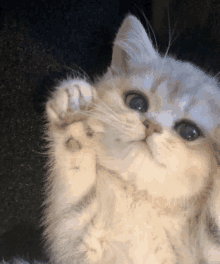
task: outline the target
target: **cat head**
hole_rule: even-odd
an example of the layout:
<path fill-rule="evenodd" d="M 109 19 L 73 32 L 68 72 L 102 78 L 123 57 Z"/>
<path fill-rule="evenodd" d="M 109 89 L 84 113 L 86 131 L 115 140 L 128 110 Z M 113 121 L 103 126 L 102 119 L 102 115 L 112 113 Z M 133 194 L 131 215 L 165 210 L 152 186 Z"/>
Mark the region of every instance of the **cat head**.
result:
<path fill-rule="evenodd" d="M 178 61 L 168 56 L 161 56 L 153 46 L 151 41 L 144 28 L 137 18 L 129 14 L 124 20 L 118 32 L 113 46 L 112 61 L 108 71 L 96 85 L 98 97 L 93 115 L 105 125 L 103 131 L 99 130 L 100 136 L 99 140 L 102 146 L 100 153 L 100 162 L 109 168 L 117 171 L 126 180 L 136 185 L 138 189 L 147 191 L 152 195 L 165 197 L 169 199 L 196 195 L 217 175 L 220 162 L 220 92 L 216 80 L 195 66 L 189 63 Z"/>

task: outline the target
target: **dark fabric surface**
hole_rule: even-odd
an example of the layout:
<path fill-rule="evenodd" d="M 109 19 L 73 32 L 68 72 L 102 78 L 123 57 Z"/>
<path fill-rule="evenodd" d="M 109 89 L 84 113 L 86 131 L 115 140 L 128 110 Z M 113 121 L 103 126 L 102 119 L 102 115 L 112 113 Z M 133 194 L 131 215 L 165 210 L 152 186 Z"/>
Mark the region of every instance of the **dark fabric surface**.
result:
<path fill-rule="evenodd" d="M 43 188 L 46 159 L 44 152 L 45 145 L 43 127 L 45 123 L 43 117 L 44 107 L 48 92 L 52 90 L 57 80 L 64 78 L 75 71 L 86 72 L 91 79 L 105 70 L 111 59 L 111 52 L 112 42 L 121 22 L 125 15 L 129 12 L 139 17 L 145 26 L 147 25 L 143 13 L 151 23 L 152 12 L 150 1 L 118 1 L 101 0 L 81 1 L 70 0 L 52 1 L 21 1 L 16 3 L 10 0 L 0 6 L 1 10 L 0 67 L 0 118 L 1 122 L 0 137 L 1 148 L 0 161 L 0 261 L 3 256 L 6 260 L 17 255 L 40 260 L 45 260 L 41 235 L 42 230 L 39 226 L 39 221 L 42 216 Z M 180 34 L 171 47 L 171 52 L 176 54 L 182 59 L 192 59 L 206 68 L 210 68 L 215 74 L 219 69 L 219 49 L 217 44 L 209 43 L 205 37 L 195 30 L 188 35 Z M 164 51 L 167 46 L 168 38 L 163 41 L 157 39 L 159 43 L 159 49 Z M 205 38 L 204 44 L 200 41 Z"/>

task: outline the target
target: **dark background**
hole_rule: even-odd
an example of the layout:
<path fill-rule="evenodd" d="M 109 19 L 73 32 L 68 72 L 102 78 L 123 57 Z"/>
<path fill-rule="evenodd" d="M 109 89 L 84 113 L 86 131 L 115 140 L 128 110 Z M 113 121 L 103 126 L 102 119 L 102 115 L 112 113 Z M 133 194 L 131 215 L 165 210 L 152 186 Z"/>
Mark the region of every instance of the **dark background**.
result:
<path fill-rule="evenodd" d="M 81 73 L 86 72 L 92 80 L 96 76 L 102 74 L 111 61 L 111 48 L 116 33 L 125 15 L 129 12 L 137 16 L 147 29 L 148 21 L 153 26 L 160 52 L 167 50 L 170 32 L 174 32 L 170 52 L 183 60 L 190 60 L 216 75 L 220 69 L 219 56 L 220 52 L 219 35 L 219 4 L 214 1 L 189 1 L 177 0 L 163 1 L 159 0 L 137 1 L 117 1 L 104 0 L 78 1 L 74 0 L 16 1 L 10 0 L 0 6 L 0 122 L 1 126 L 0 133 L 0 230 L 0 261 L 3 256 L 5 260 L 18 255 L 34 259 L 45 260 L 41 238 L 42 230 L 39 226 L 39 221 L 42 215 L 43 186 L 46 158 L 44 151 L 45 145 L 43 127 L 45 123 L 43 116 L 45 103 L 48 91 L 52 90 L 57 81 L 76 71 Z"/>

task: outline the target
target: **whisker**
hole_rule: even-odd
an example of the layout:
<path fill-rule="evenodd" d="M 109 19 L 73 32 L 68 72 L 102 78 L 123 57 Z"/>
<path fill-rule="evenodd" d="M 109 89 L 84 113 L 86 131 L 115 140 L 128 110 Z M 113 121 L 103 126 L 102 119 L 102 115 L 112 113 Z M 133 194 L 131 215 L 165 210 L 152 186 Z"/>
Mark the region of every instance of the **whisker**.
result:
<path fill-rule="evenodd" d="M 92 82 L 91 79 L 87 73 L 79 66 L 75 64 L 73 65 L 75 66 L 81 70 L 83 72 L 81 73 L 65 65 L 62 66 L 65 67 L 68 69 L 69 69 L 74 72 L 80 75 L 85 78 L 85 77 L 91 82 Z"/>
<path fill-rule="evenodd" d="M 135 5 L 139 10 L 142 14 L 146 21 L 147 25 L 148 28 L 149 26 L 150 28 L 150 30 L 149 29 L 149 27 L 148 29 L 149 32 L 151 30 L 152 34 L 153 34 L 153 38 L 156 46 L 156 50 L 158 51 L 158 46 L 156 38 L 156 36 L 152 27 L 149 21 L 145 15 L 143 11 L 144 10 L 141 10 L 134 2 Z"/>
<path fill-rule="evenodd" d="M 96 113 L 100 114 L 100 116 L 106 116 L 104 117 L 108 116 L 108 120 L 111 120 L 113 122 L 121 123 L 121 120 L 118 119 L 113 115 L 107 111 L 104 111 L 104 109 L 97 109 Z"/>
<path fill-rule="evenodd" d="M 111 108 L 100 99 L 98 98 L 98 99 L 107 109 L 108 107 L 108 111 L 109 109 L 117 118 L 118 116 L 118 114 L 114 112 Z M 119 121 L 118 118 L 117 120 Z"/>
<path fill-rule="evenodd" d="M 168 53 L 173 43 L 177 38 L 180 34 L 180 33 L 175 36 L 175 38 L 173 38 L 173 37 L 177 23 L 177 20 L 174 26 L 174 28 L 172 32 L 171 31 L 170 19 L 169 12 L 169 7 L 167 11 L 168 13 L 168 17 L 169 33 L 169 37 L 168 46 L 164 56 L 163 59 L 162 67 L 160 71 L 160 75 L 162 75 L 163 70 L 166 60 L 166 59 L 168 55 Z"/>
<path fill-rule="evenodd" d="M 115 117 L 114 113 L 113 111 L 113 115 L 107 111 L 105 111 L 110 109 L 103 108 L 99 106 L 95 108 L 95 112 L 92 112 L 87 115 L 89 115 L 94 117 L 102 121 L 107 124 L 109 124 L 113 127 L 117 129 L 119 131 L 124 133 L 125 132 L 129 132 L 128 126 L 124 125 L 123 120 L 122 121 L 120 117 L 120 119 Z"/>
<path fill-rule="evenodd" d="M 220 72 L 219 72 L 213 77 L 216 78 L 220 75 Z"/>
<path fill-rule="evenodd" d="M 169 12 L 169 8 L 167 9 L 168 15 L 168 21 L 169 35 L 168 47 L 167 48 L 165 54 L 163 58 L 162 65 L 162 67 L 160 71 L 160 75 L 162 75 L 163 70 L 166 60 L 169 50 L 171 46 L 171 40 L 172 36 L 171 35 L 171 31 L 170 26 L 171 28 L 170 23 Z"/>
<path fill-rule="evenodd" d="M 107 116 L 112 117 L 110 118 L 115 120 L 111 120 L 119 123 L 120 123 L 123 121 L 117 117 L 120 117 L 114 112 L 112 110 L 110 114 L 108 111 L 104 111 L 106 110 L 110 110 L 112 109 L 107 109 L 100 107 L 102 106 L 98 106 L 95 108 L 96 112 L 96 113 L 100 113 L 103 117 L 103 113 L 105 116 L 109 115 Z"/>
<path fill-rule="evenodd" d="M 129 130 L 125 127 L 118 126 L 122 124 L 118 123 L 117 124 L 115 123 L 111 120 L 107 118 L 102 118 L 104 117 L 100 115 L 96 115 L 98 116 L 94 116 L 103 122 L 109 125 L 110 125 L 115 128 L 119 131 L 124 133 Z"/>

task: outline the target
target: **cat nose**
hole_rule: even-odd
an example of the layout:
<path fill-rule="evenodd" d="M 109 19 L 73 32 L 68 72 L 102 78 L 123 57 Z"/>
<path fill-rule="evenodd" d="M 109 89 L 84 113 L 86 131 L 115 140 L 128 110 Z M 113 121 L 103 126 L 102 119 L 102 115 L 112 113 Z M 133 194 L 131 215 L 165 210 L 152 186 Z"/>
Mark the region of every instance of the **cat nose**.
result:
<path fill-rule="evenodd" d="M 154 133 L 162 133 L 162 127 L 158 124 L 157 124 L 154 122 L 148 119 L 143 122 L 143 123 L 146 128 L 146 136 L 148 137 L 152 135 Z"/>

